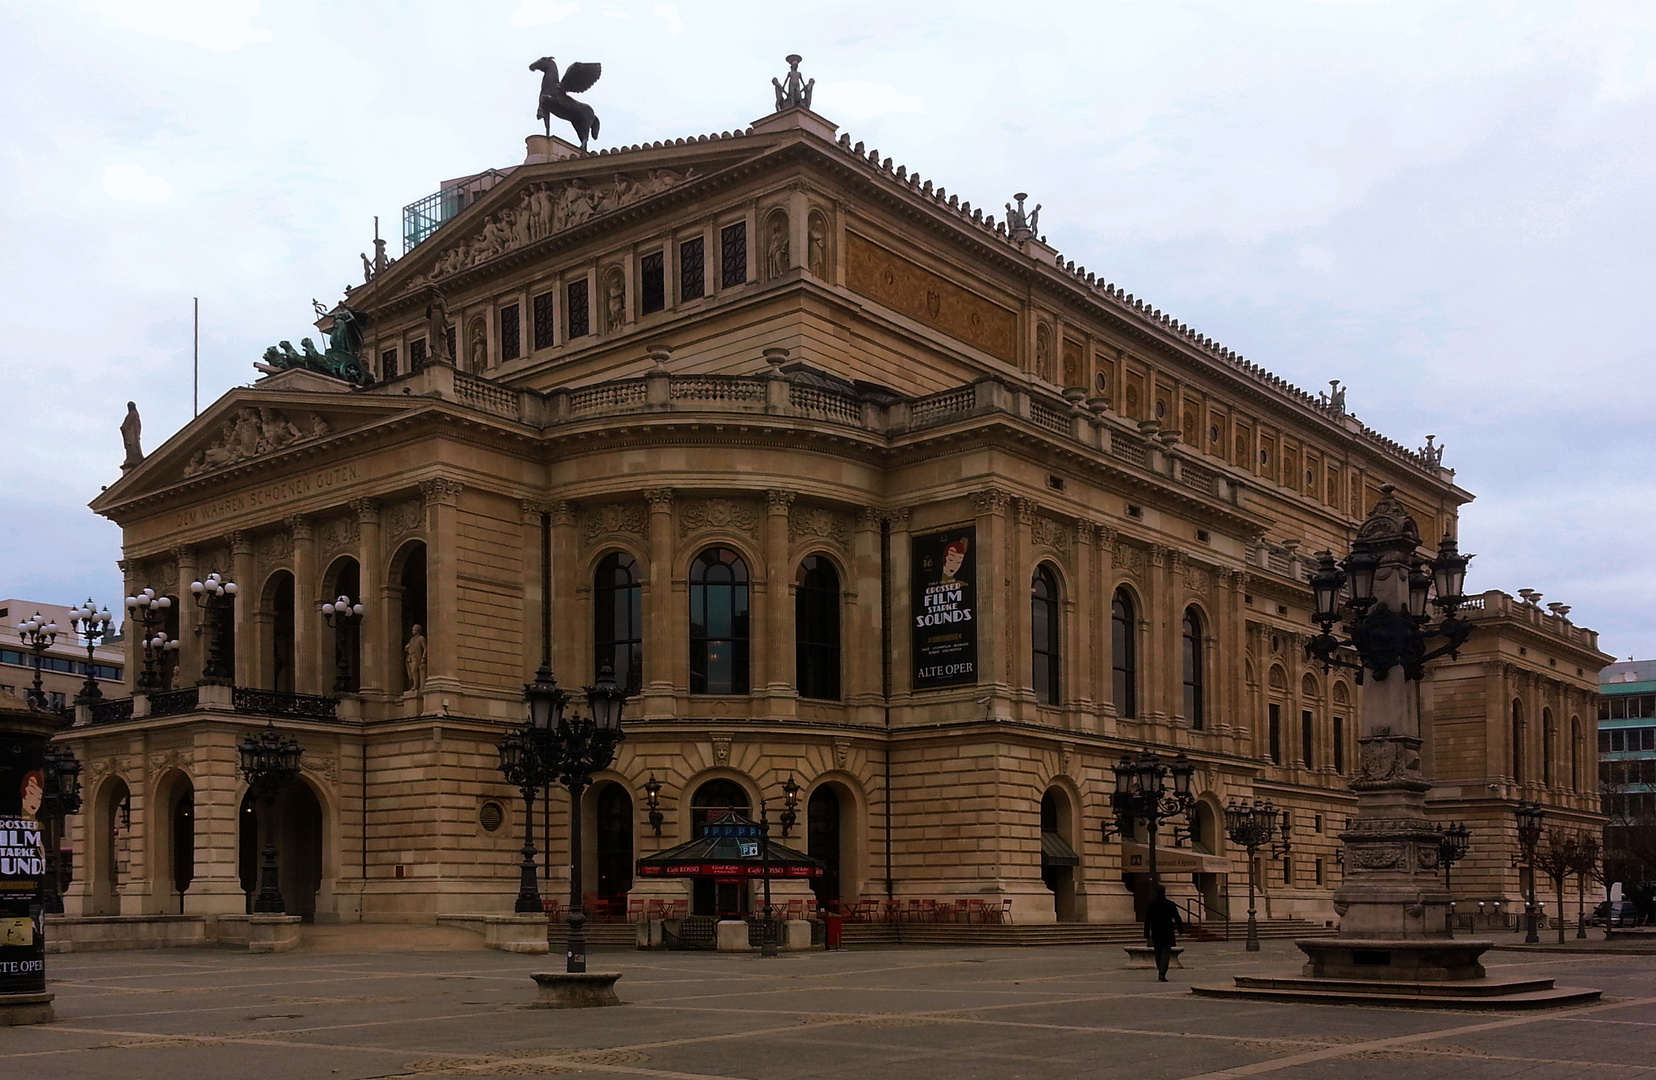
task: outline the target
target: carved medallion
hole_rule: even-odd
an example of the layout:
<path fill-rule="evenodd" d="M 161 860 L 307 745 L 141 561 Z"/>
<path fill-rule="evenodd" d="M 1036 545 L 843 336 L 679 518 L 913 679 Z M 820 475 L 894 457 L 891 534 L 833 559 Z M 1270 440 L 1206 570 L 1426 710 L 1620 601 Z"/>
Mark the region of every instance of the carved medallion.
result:
<path fill-rule="evenodd" d="M 394 504 L 387 509 L 385 517 L 385 527 L 391 540 L 395 541 L 420 530 L 423 524 L 423 505 L 419 499 L 409 499 Z"/>
<path fill-rule="evenodd" d="M 1031 525 L 1033 543 L 1039 546 L 1045 546 L 1061 552 L 1067 552 L 1070 540 L 1070 529 L 1063 523 L 1042 515 L 1036 514 L 1033 519 Z"/>
<path fill-rule="evenodd" d="M 848 544 L 850 525 L 846 517 L 826 508 L 806 506 L 792 508 L 789 517 L 790 539 L 797 540 L 803 537 L 830 539 L 842 545 Z"/>
<path fill-rule="evenodd" d="M 734 530 L 756 538 L 758 533 L 759 516 L 754 506 L 748 503 L 719 498 L 687 501 L 678 514 L 679 536 L 684 537 L 697 530 L 708 528 Z"/>
<path fill-rule="evenodd" d="M 642 505 L 630 502 L 605 504 L 584 509 L 580 516 L 583 537 L 589 542 L 601 536 L 618 534 L 645 535 L 648 526 L 646 510 Z"/>

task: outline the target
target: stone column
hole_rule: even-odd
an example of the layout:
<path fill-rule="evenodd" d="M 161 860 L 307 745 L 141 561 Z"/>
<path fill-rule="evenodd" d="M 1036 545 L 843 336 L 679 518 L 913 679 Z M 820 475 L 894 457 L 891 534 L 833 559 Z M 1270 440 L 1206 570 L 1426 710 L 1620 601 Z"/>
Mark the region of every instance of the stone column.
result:
<path fill-rule="evenodd" d="M 1115 717 L 1113 666 L 1113 602 L 1115 587 L 1114 547 L 1118 533 L 1110 526 L 1101 524 L 1094 527 L 1096 572 L 1094 578 L 1094 597 L 1089 609 L 1092 616 L 1095 663 L 1091 673 L 1094 699 L 1101 717 Z M 1107 735 L 1116 734 L 1117 724 L 1112 720 L 1100 723 L 1100 732 Z"/>
<path fill-rule="evenodd" d="M 997 575 L 996 586 L 1004 589 L 1010 657 L 1009 673 L 1015 697 L 1031 705 L 1034 701 L 1031 626 L 1030 566 L 1033 546 L 1032 527 L 1039 506 L 1032 500 L 1016 496 L 1012 501 L 1015 523 L 1006 559 L 1004 575 Z M 981 594 L 985 587 L 980 573 L 979 589 Z M 1027 717 L 1033 720 L 1034 713 L 1032 708 Z"/>
<path fill-rule="evenodd" d="M 667 718 L 674 714 L 674 673 L 676 655 L 685 648 L 674 626 L 676 614 L 672 584 L 675 558 L 673 489 L 657 488 L 643 492 L 649 508 L 648 542 L 649 550 L 648 582 L 644 598 L 648 634 L 643 649 L 644 689 L 641 713 L 648 718 Z"/>
<path fill-rule="evenodd" d="M 253 539 L 250 533 L 238 530 L 229 534 L 228 538 L 232 554 L 232 576 L 238 587 L 232 617 L 234 628 L 233 681 L 236 685 L 249 686 L 257 685 L 255 666 L 257 652 L 258 630 L 253 614 L 258 606 L 258 585 L 254 579 L 256 574 Z"/>
<path fill-rule="evenodd" d="M 133 693 L 142 670 L 143 656 L 139 622 L 126 607 L 126 597 L 134 596 L 137 591 L 143 587 L 137 580 L 137 567 L 134 559 L 122 558 L 117 564 L 122 574 L 124 595 L 120 599 L 119 619 L 123 637 L 122 648 L 124 659 L 123 675 L 126 694 Z M 112 615 L 116 606 L 111 605 Z"/>
<path fill-rule="evenodd" d="M 790 716 L 796 713 L 797 689 L 794 676 L 796 631 L 791 600 L 792 566 L 790 556 L 789 514 L 796 495 L 792 492 L 770 489 L 766 494 L 766 510 L 762 536 L 766 581 L 761 618 L 753 622 L 764 629 L 752 653 L 758 662 L 752 688 L 761 689 L 770 699 L 766 710 L 769 714 Z"/>
<path fill-rule="evenodd" d="M 324 693 L 332 684 L 332 680 L 324 676 L 332 656 L 323 656 L 323 626 L 319 613 L 316 555 L 313 525 L 308 517 L 297 515 L 285 519 L 293 540 L 294 607 L 293 622 L 294 628 L 293 655 L 295 692 L 314 695 Z"/>
<path fill-rule="evenodd" d="M 1172 602 L 1171 591 L 1173 587 L 1167 564 L 1169 548 L 1154 543 L 1149 547 L 1147 574 L 1148 586 L 1143 597 L 1141 616 L 1145 649 L 1138 671 L 1140 720 L 1167 724 L 1173 712 L 1168 694 L 1168 683 L 1171 665 L 1167 647 L 1168 608 Z"/>
<path fill-rule="evenodd" d="M 543 579 L 541 522 L 543 514 L 550 514 L 552 503 L 524 498 L 520 503 L 522 531 L 520 541 L 524 557 L 522 613 L 524 640 L 522 671 L 525 683 L 531 680 L 550 641 L 550 619 L 543 620 L 543 592 L 550 579 Z"/>
<path fill-rule="evenodd" d="M 1225 717 L 1229 725 L 1234 753 L 1240 756 L 1254 756 L 1258 752 L 1253 742 L 1254 717 L 1249 714 L 1244 656 L 1247 650 L 1245 593 L 1248 587 L 1248 575 L 1241 570 L 1220 574 L 1227 585 L 1226 637 L 1221 652 L 1225 659 Z M 1355 715 L 1347 717 L 1347 723 L 1352 726 L 1346 733 L 1348 740 L 1354 735 Z"/>
<path fill-rule="evenodd" d="M 841 627 L 844 700 L 851 706 L 867 709 L 881 705 L 882 659 L 878 649 L 870 645 L 881 641 L 881 516 L 875 507 L 866 507 L 853 527 L 848 579 L 845 583 Z M 894 624 L 892 632 L 902 629 Z"/>
<path fill-rule="evenodd" d="M 428 668 L 424 690 L 428 693 L 425 712 L 440 708 L 443 692 L 454 692 L 460 688 L 458 637 L 460 632 L 458 616 L 458 498 L 463 485 L 448 478 L 433 478 L 420 483 L 426 508 L 428 533 L 428 623 L 426 628 Z"/>
<path fill-rule="evenodd" d="M 1188 562 L 1185 552 L 1171 548 L 1168 552 L 1168 565 L 1165 580 L 1167 608 L 1163 631 L 1163 646 L 1166 665 L 1164 682 L 1167 704 L 1166 711 L 1170 719 L 1178 718 L 1172 725 L 1174 729 L 1189 730 L 1193 718 L 1184 715 L 1183 690 L 1183 623 L 1186 597 L 1188 593 Z"/>
<path fill-rule="evenodd" d="M 1006 610 L 1004 583 L 1008 576 L 1006 565 L 1013 534 L 1007 513 L 1011 496 L 1004 489 L 988 488 L 973 494 L 978 545 L 977 580 L 979 609 L 978 648 L 979 686 L 1004 695 L 1010 690 L 1016 676 L 1007 656 L 1011 646 L 1010 614 Z"/>
<path fill-rule="evenodd" d="M 393 680 L 389 666 L 395 653 L 400 652 L 400 642 L 393 643 L 394 634 L 391 628 L 391 606 L 384 595 L 385 570 L 379 505 L 373 498 L 358 498 L 350 502 L 350 508 L 357 514 L 358 528 L 359 596 L 352 598 L 365 604 L 365 614 L 359 628 L 361 634 L 360 691 L 363 695 L 380 695 L 399 683 Z"/>
<path fill-rule="evenodd" d="M 913 595 L 911 590 L 913 541 L 909 527 L 910 507 L 892 507 L 883 510 L 883 517 L 889 524 L 889 562 L 887 570 L 891 591 L 890 629 L 891 694 L 894 698 L 912 692 L 913 655 L 912 650 Z M 872 606 L 876 629 L 874 641 L 878 641 L 879 603 L 877 597 Z M 884 673 L 876 668 L 873 675 L 877 687 Z M 876 535 L 874 542 L 877 548 L 880 539 Z"/>
<path fill-rule="evenodd" d="M 177 565 L 177 581 L 169 587 L 175 597 L 174 609 L 177 613 L 179 650 L 172 685 L 176 689 L 197 684 L 201 677 L 204 655 L 201 613 L 189 586 L 198 579 L 198 554 L 195 545 L 181 545 L 171 549 Z"/>
<path fill-rule="evenodd" d="M 577 573 L 578 539 L 574 509 L 568 501 L 558 500 L 550 505 L 552 606 L 552 669 L 567 690 L 583 686 L 594 676 L 590 657 L 591 620 L 580 618 L 579 590 L 581 586 Z"/>
<path fill-rule="evenodd" d="M 1100 662 L 1095 631 L 1096 589 L 1093 576 L 1096 560 L 1095 537 L 1092 522 L 1076 518 L 1073 524 L 1075 539 L 1075 554 L 1070 569 L 1072 586 L 1064 599 L 1066 616 L 1063 627 L 1061 677 L 1064 688 L 1063 700 L 1086 712 L 1092 712 L 1095 700 L 1094 675 Z"/>

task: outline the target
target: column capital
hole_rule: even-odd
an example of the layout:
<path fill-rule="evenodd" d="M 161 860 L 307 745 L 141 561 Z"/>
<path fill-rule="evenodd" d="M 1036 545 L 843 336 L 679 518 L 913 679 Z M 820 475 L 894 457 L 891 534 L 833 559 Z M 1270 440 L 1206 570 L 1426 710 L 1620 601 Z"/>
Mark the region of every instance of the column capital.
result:
<path fill-rule="evenodd" d="M 1092 526 L 1100 548 L 1113 550 L 1114 543 L 1120 534 L 1116 528 L 1108 524 L 1099 524 Z"/>
<path fill-rule="evenodd" d="M 974 505 L 979 514 L 1004 514 L 1012 495 L 1004 489 L 990 487 L 971 493 L 971 497 Z"/>
<path fill-rule="evenodd" d="M 911 511 L 911 507 L 885 507 L 877 513 L 894 528 L 906 530 Z"/>
<path fill-rule="evenodd" d="M 190 544 L 181 544 L 168 548 L 169 552 L 181 567 L 187 563 L 193 564 L 197 556 L 197 546 Z"/>
<path fill-rule="evenodd" d="M 569 500 L 554 500 L 549 505 L 548 513 L 550 518 L 550 524 L 555 527 L 573 527 L 576 523 L 574 506 Z"/>
<path fill-rule="evenodd" d="M 1159 544 L 1149 544 L 1149 551 L 1152 565 L 1156 567 L 1162 567 L 1166 565 L 1170 550 L 1167 546 Z"/>
<path fill-rule="evenodd" d="M 525 522 L 530 523 L 538 522 L 539 517 L 543 514 L 553 514 L 556 503 L 554 500 L 523 498 L 520 502 L 520 509 Z"/>
<path fill-rule="evenodd" d="M 287 527 L 294 541 L 309 541 L 313 539 L 313 525 L 311 519 L 305 515 L 292 515 L 283 518 L 284 523 Z"/>
<path fill-rule="evenodd" d="M 1040 504 L 1033 499 L 1026 496 L 1012 496 L 1011 501 L 1014 512 L 1015 519 L 1019 525 L 1027 526 L 1031 524 L 1040 509 Z"/>
<path fill-rule="evenodd" d="M 378 500 L 372 498 L 362 497 L 350 501 L 348 505 L 356 513 L 359 524 L 378 524 L 380 520 Z"/>
<path fill-rule="evenodd" d="M 796 497 L 796 493 L 782 490 L 766 490 L 765 495 L 767 513 L 773 515 L 786 515 Z"/>
<path fill-rule="evenodd" d="M 254 551 L 254 542 L 251 534 L 244 530 L 236 530 L 227 534 L 227 540 L 234 556 L 251 555 Z"/>
<path fill-rule="evenodd" d="M 419 486 L 427 506 L 442 505 L 456 505 L 458 496 L 463 487 L 460 482 L 447 478 L 439 477 L 421 481 Z"/>
<path fill-rule="evenodd" d="M 643 491 L 643 496 L 649 507 L 651 513 L 672 513 L 675 493 L 673 488 L 650 488 Z"/>

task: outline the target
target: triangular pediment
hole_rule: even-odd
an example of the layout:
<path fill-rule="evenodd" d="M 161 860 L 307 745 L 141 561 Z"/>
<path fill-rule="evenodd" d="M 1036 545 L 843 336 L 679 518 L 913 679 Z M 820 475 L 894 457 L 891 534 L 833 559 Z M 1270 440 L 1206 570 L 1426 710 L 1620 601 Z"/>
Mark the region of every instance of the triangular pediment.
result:
<path fill-rule="evenodd" d="M 346 394 L 347 384 L 312 373 L 295 371 L 271 377 L 257 387 L 233 389 L 174 434 L 90 503 L 92 510 L 108 515 L 118 507 L 154 495 L 186 491 L 196 484 L 217 483 L 253 470 L 281 467 L 287 458 L 323 451 L 332 440 L 423 405 L 425 401 Z M 319 392 L 315 382 L 337 384 L 338 388 Z"/>
<path fill-rule="evenodd" d="M 598 227 L 627 212 L 647 212 L 653 200 L 760 156 L 772 148 L 777 139 L 750 135 L 726 135 L 582 156 L 519 166 L 365 286 L 353 289 L 347 303 L 370 306 L 434 285 L 438 287 L 502 257 L 556 241 L 590 226 Z"/>

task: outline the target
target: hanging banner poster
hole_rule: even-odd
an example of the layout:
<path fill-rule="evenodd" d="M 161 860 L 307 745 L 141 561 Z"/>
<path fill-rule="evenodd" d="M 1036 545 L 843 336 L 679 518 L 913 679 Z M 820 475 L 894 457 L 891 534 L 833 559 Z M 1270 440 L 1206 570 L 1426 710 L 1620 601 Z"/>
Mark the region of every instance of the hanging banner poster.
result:
<path fill-rule="evenodd" d="M 45 941 L 39 886 L 45 875 L 43 832 L 38 816 L 44 795 L 44 777 L 41 768 L 41 748 L 31 742 L 4 747 L 12 751 L 0 767 L 0 994 L 41 993 L 45 991 Z"/>
<path fill-rule="evenodd" d="M 912 687 L 916 691 L 977 683 L 977 604 L 975 586 L 976 546 L 975 526 L 914 537 L 912 553 Z"/>

